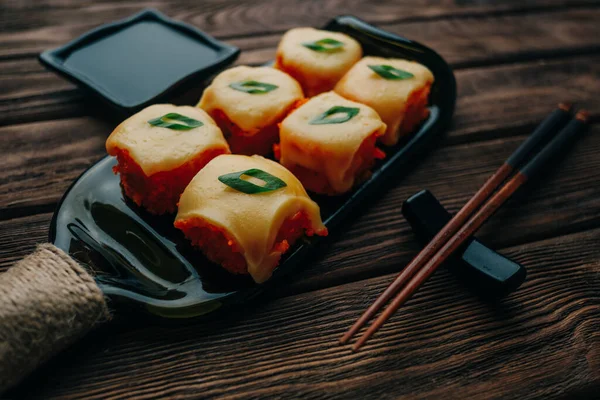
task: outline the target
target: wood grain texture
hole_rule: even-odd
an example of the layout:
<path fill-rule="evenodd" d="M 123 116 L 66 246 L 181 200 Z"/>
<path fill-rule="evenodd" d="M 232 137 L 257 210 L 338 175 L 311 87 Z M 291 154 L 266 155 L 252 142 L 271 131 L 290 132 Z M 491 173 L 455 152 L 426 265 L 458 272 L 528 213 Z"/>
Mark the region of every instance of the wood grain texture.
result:
<path fill-rule="evenodd" d="M 596 398 L 600 385 L 600 164 L 600 100 L 600 13 L 598 0 L 430 0 L 365 2 L 356 0 L 209 0 L 197 2 L 178 0 L 0 0 L 0 272 L 32 250 L 37 243 L 46 241 L 53 208 L 65 189 L 83 170 L 104 155 L 104 139 L 120 119 L 71 84 L 42 68 L 35 58 L 40 50 L 60 45 L 95 26 L 152 7 L 190 23 L 245 50 L 237 63 L 261 63 L 271 59 L 281 32 L 296 25 L 320 26 L 337 14 L 353 14 L 389 30 L 421 42 L 439 51 L 456 68 L 460 96 L 452 128 L 437 149 L 418 162 L 410 175 L 394 183 L 389 191 L 344 227 L 343 235 L 332 234 L 330 246 L 304 267 L 254 303 L 234 313 L 207 321 L 176 326 L 127 315 L 97 331 L 44 367 L 3 399 L 99 398 L 391 398 L 519 398 Z M 428 188 L 454 213 L 556 104 L 567 99 L 591 110 L 595 123 L 559 166 L 514 199 L 480 231 L 482 240 L 528 267 L 528 280 L 516 293 L 498 304 L 485 303 L 472 295 L 444 270 L 438 271 L 412 301 L 374 339 L 364 352 L 353 354 L 335 341 L 420 248 L 400 213 L 400 202 L 422 188 Z M 199 97 L 200 87 L 179 95 L 177 102 L 192 104 Z"/>
<path fill-rule="evenodd" d="M 351 14 L 360 17 L 387 30 L 426 43 L 438 43 L 449 33 L 457 36 L 457 40 L 450 42 L 453 46 L 468 46 L 475 40 L 484 57 L 495 51 L 515 50 L 514 42 L 519 41 L 521 45 L 542 49 L 562 46 L 566 50 L 597 44 L 597 39 L 590 34 L 595 15 L 599 12 L 597 4 L 591 1 L 580 5 L 571 4 L 569 8 L 547 7 L 536 13 L 525 12 L 492 13 L 481 15 L 473 15 L 467 12 L 456 15 L 448 15 L 430 20 L 426 19 L 410 20 L 411 13 L 402 13 L 395 2 L 378 2 L 380 6 L 395 10 L 386 15 L 377 13 L 377 7 L 361 10 L 352 14 L 352 7 L 337 12 L 317 14 L 317 5 L 307 1 L 302 1 L 297 4 L 289 4 L 290 9 L 296 7 L 294 17 L 281 20 L 280 16 L 269 13 L 261 17 L 260 23 L 251 24 L 249 28 L 254 30 L 245 34 L 243 29 L 239 34 L 224 35 L 200 21 L 181 19 L 211 34 L 245 50 L 274 48 L 284 31 L 292 27 L 303 26 L 322 26 L 338 14 Z M 33 25 L 31 19 L 26 19 L 26 25 L 20 30 L 9 30 L 5 24 L 0 31 L 0 60 L 32 58 L 44 50 L 62 45 L 98 25 L 114 21 L 114 16 L 95 11 L 86 19 L 68 20 L 58 26 L 51 20 L 47 21 L 55 31 L 49 32 L 40 25 Z M 218 26 L 239 31 L 242 24 L 236 22 L 241 13 L 231 12 L 232 21 Z M 283 23 L 284 27 L 271 33 L 262 32 L 258 36 L 255 31 L 266 25 L 271 27 L 275 23 Z M 317 4 L 333 7 L 336 2 L 327 0 Z M 81 15 L 81 11 L 74 7 L 63 11 Z M 511 5 L 518 10 L 522 2 L 513 1 Z M 487 43 L 486 36 L 492 36 L 494 43 Z M 468 35 L 474 31 L 483 36 Z M 361 2 L 354 2 L 356 6 L 361 7 Z M 256 7 L 266 6 L 257 2 Z M 106 10 L 114 13 L 114 7 Z M 496 27 L 496 21 L 504 22 Z M 244 7 L 243 1 L 237 7 Z M 230 9 L 232 3 L 225 3 Z M 456 61 L 450 56 L 451 63 Z M 118 14 L 125 17 L 130 14 Z M 512 2 L 504 2 L 506 6 Z"/>
<path fill-rule="evenodd" d="M 319 26 L 338 15 L 355 15 L 372 23 L 382 24 L 387 23 L 466 16 L 479 16 L 490 14 L 534 13 L 539 11 L 598 6 L 595 0 L 494 0 L 483 2 L 431 0 L 396 1 L 386 0 L 369 3 L 358 0 L 243 0 L 234 2 L 223 0 L 207 0 L 200 2 L 191 2 L 183 0 L 162 2 L 156 0 L 122 1 L 109 0 L 97 1 L 61 0 L 57 1 L 5 0 L 0 5 L 0 15 L 3 21 L 0 31 L 0 56 L 29 55 L 65 42 L 99 25 L 127 17 L 146 8 L 155 8 L 171 17 L 194 25 L 217 37 L 254 36 L 258 34 L 279 33 L 296 26 Z"/>
<path fill-rule="evenodd" d="M 407 306 L 393 318 L 363 351 L 356 354 L 337 344 L 337 338 L 368 302 L 372 300 L 392 278 L 386 276 L 273 301 L 266 298 L 257 306 L 210 322 L 181 326 L 107 326 L 49 364 L 10 395 L 19 398 L 149 399 L 159 397 L 195 398 L 200 397 L 241 398 L 287 397 L 318 398 L 334 396 L 341 398 L 521 398 L 540 397 L 548 399 L 565 397 L 572 390 L 600 383 L 600 297 L 596 287 L 600 284 L 600 249 L 597 245 L 600 229 L 575 234 L 507 249 L 506 253 L 529 266 L 529 279 L 518 292 L 499 304 L 484 303 L 466 293 L 442 271 L 438 272 Z"/>
<path fill-rule="evenodd" d="M 600 17 L 600 8 L 585 8 L 546 12 L 541 14 L 493 15 L 480 18 L 469 17 L 426 22 L 383 24 L 383 28 L 423 43 L 437 50 L 456 68 L 461 68 L 591 53 L 597 53 L 600 49 L 600 30 L 596 22 Z M 0 95 L 0 125 L 56 118 L 63 118 L 85 115 L 99 105 L 88 105 L 82 101 L 86 96 L 75 85 L 44 69 L 35 58 L 35 54 L 22 58 L 10 58 L 0 62 L 0 86 L 6 88 Z M 243 50 L 237 64 L 259 64 L 273 59 L 280 34 L 233 39 L 227 41 Z M 199 90 L 193 90 L 178 101 L 193 102 L 199 94 Z M 448 42 L 447 37 L 454 37 Z"/>
<path fill-rule="evenodd" d="M 14 219 L 7 221 L 0 221 L 0 239 L 3 249 L 0 253 L 0 271 L 4 272 L 8 268 L 18 261 L 34 251 L 37 244 L 48 243 L 48 234 L 52 213 L 43 213 L 30 216 Z"/>
<path fill-rule="evenodd" d="M 106 138 L 115 126 L 101 120 L 88 117 L 67 121 L 57 121 L 11 126 L 4 129 L 0 135 L 1 148 L 5 151 L 3 162 L 4 172 L 0 176 L 2 215 L 10 218 L 9 211 L 13 208 L 38 206 L 46 204 L 56 204 L 59 192 L 64 192 L 75 178 L 89 166 L 105 155 L 104 144 Z"/>
<path fill-rule="evenodd" d="M 527 133 L 561 101 L 570 100 L 584 106 L 595 115 L 600 114 L 600 102 L 596 94 L 600 91 L 600 55 L 548 62 L 540 62 L 456 71 L 459 92 L 456 114 L 445 144 L 466 143 L 470 141 L 504 137 Z M 105 154 L 104 141 L 118 121 L 108 121 L 98 108 L 89 111 L 97 116 L 17 125 L 0 128 L 0 145 L 8 154 L 0 171 L 0 204 L 3 208 L 0 219 L 23 214 L 20 210 L 42 205 L 48 206 L 57 202 L 72 181 L 88 166 Z"/>

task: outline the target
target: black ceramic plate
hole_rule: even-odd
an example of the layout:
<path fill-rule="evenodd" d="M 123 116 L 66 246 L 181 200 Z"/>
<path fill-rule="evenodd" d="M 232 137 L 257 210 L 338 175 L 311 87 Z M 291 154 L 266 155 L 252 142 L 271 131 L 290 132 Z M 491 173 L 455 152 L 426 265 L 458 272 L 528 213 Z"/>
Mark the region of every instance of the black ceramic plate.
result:
<path fill-rule="evenodd" d="M 299 266 L 323 239 L 314 238 L 297 245 L 285 256 L 269 281 L 261 285 L 254 284 L 249 278 L 231 275 L 221 268 L 209 262 L 197 251 L 191 248 L 180 232 L 172 227 L 174 216 L 153 217 L 123 197 L 118 178 L 111 171 L 116 162 L 113 157 L 106 157 L 86 171 L 70 188 L 59 205 L 51 224 L 50 241 L 67 252 L 97 273 L 96 278 L 104 293 L 111 298 L 113 307 L 140 307 L 155 315 L 174 318 L 193 317 L 247 301 Z M 355 38 L 362 44 L 365 54 L 412 59 L 425 65 L 434 73 L 435 81 L 431 93 L 430 117 L 412 134 L 396 146 L 385 149 L 388 157 L 377 165 L 371 178 L 349 194 L 339 197 L 312 197 L 320 204 L 323 221 L 334 236 L 351 215 L 366 207 L 370 199 L 388 185 L 396 184 L 399 177 L 408 172 L 449 124 L 454 110 L 456 95 L 455 79 L 450 68 L 438 54 L 422 45 L 378 29 L 353 17 L 343 16 L 330 22 L 324 29 L 343 32 Z"/>
<path fill-rule="evenodd" d="M 62 47 L 44 52 L 40 55 L 40 60 L 43 64 L 85 88 L 90 90 L 126 114 L 133 113 L 164 98 L 182 83 L 206 78 L 234 61 L 239 54 L 238 48 L 219 42 L 192 26 L 172 20 L 155 10 L 146 10 L 127 19 L 102 26 L 87 33 Z"/>

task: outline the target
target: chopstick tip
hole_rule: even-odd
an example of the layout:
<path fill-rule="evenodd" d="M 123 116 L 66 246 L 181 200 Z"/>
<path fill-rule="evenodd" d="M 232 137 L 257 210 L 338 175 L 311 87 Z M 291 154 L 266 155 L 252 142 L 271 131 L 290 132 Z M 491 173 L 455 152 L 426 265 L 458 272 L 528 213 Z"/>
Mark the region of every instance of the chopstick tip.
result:
<path fill-rule="evenodd" d="M 364 345 L 371 337 L 376 330 L 372 326 L 353 344 L 352 348 L 352 352 L 355 353 L 363 347 Z"/>
<path fill-rule="evenodd" d="M 578 111 L 575 117 L 576 119 L 581 121 L 585 123 L 587 123 L 589 119 L 589 115 L 588 111 L 584 110 L 579 110 L 581 111 Z"/>
<path fill-rule="evenodd" d="M 562 102 L 557 106 L 562 110 L 568 112 L 570 112 L 572 108 L 572 104 L 567 102 Z"/>

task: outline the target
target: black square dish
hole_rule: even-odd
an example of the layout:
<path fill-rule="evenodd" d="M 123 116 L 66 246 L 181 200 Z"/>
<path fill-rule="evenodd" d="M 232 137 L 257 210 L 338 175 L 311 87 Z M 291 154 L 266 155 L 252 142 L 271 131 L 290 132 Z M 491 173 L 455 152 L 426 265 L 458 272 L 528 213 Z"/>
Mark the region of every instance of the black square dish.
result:
<path fill-rule="evenodd" d="M 99 96 L 127 114 L 131 114 L 149 105 L 167 97 L 176 87 L 189 80 L 206 78 L 234 61 L 240 53 L 238 48 L 219 42 L 193 26 L 172 20 L 155 10 L 144 10 L 138 14 L 123 20 L 101 26 L 85 34 L 62 47 L 43 52 L 39 57 L 41 63 Z"/>

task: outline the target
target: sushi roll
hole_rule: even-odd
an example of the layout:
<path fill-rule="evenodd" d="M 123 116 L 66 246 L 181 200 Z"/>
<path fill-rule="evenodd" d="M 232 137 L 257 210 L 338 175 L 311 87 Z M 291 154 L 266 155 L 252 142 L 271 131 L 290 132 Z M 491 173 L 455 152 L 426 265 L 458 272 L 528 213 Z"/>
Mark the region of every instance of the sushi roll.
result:
<path fill-rule="evenodd" d="M 288 73 L 300 83 L 306 96 L 311 97 L 332 90 L 338 81 L 362 56 L 362 49 L 360 43 L 349 36 L 341 33 L 319 30 L 311 28 L 294 28 L 284 34 L 279 44 L 276 57 L 275 67 Z"/>
<path fill-rule="evenodd" d="M 397 143 L 399 138 L 409 133 L 421 122 L 428 117 L 429 111 L 427 107 L 430 89 L 434 79 L 433 75 L 429 69 L 418 63 L 400 59 L 389 59 L 377 57 L 365 57 L 354 65 L 342 79 L 336 84 L 335 91 L 345 98 L 365 104 L 373 108 L 387 125 L 386 134 L 380 138 L 382 143 L 389 146 Z"/>
<path fill-rule="evenodd" d="M 174 224 L 198 248 L 212 261 L 234 274 L 248 274 L 259 284 L 268 279 L 284 253 L 303 235 L 327 235 L 327 229 L 322 223 L 318 205 L 310 199 L 298 179 L 281 165 L 260 156 L 222 155 L 213 159 L 194 178 L 182 194 L 177 215 Z"/>
<path fill-rule="evenodd" d="M 116 157 L 118 164 L 113 168 L 115 173 L 120 175 L 121 183 L 125 194 L 137 204 L 153 214 L 173 213 L 182 192 L 198 171 L 219 154 L 230 153 L 228 145 L 220 130 L 209 115 L 200 109 L 189 106 L 176 106 L 168 104 L 161 104 L 148 107 L 124 121 L 111 133 L 106 142 L 106 149 L 109 154 Z"/>
<path fill-rule="evenodd" d="M 335 195 L 347 192 L 357 183 L 367 176 L 376 159 L 384 158 L 385 154 L 375 146 L 377 138 L 385 133 L 386 126 L 375 111 L 366 105 L 348 100 L 333 92 L 327 92 L 312 98 L 292 113 L 282 122 L 280 130 L 280 143 L 275 146 L 275 157 L 287 168 L 298 177 L 306 189 L 320 194 Z"/>
<path fill-rule="evenodd" d="M 240 66 L 225 71 L 218 75 L 204 92 L 198 106 L 211 115 L 223 132 L 233 153 L 250 155 L 254 154 L 267 155 L 272 151 L 272 146 L 278 139 L 279 130 L 278 123 L 295 107 L 304 99 L 301 87 L 294 79 L 284 72 L 268 67 L 254 67 Z"/>

